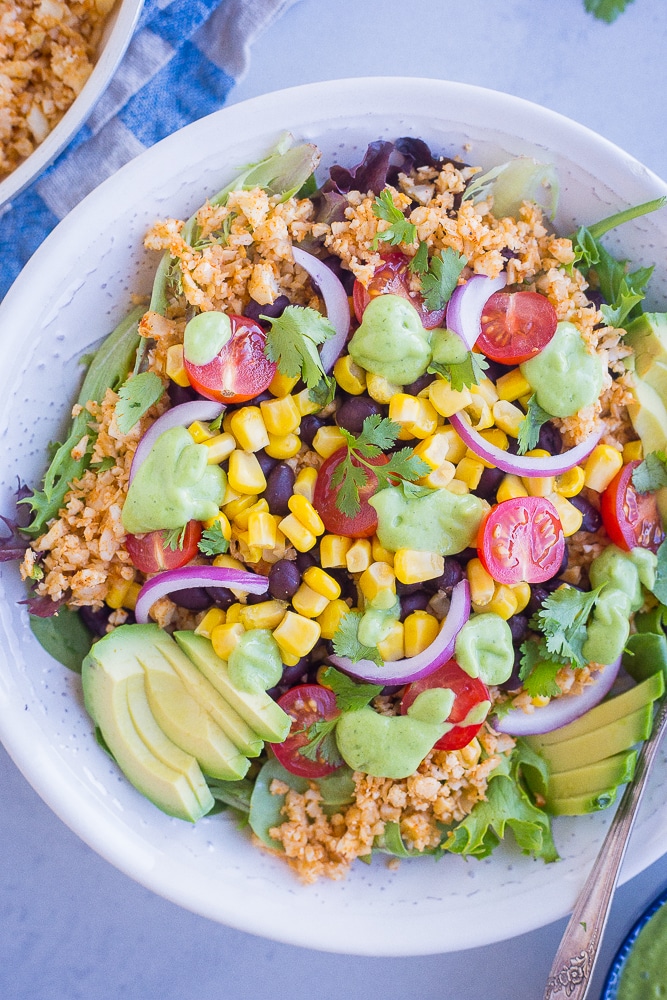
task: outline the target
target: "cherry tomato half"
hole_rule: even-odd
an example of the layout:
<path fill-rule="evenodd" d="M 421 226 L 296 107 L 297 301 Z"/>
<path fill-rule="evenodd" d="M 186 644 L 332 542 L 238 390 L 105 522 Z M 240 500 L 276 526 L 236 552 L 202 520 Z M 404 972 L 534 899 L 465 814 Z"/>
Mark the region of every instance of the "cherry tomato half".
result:
<path fill-rule="evenodd" d="M 192 560 L 197 554 L 202 532 L 201 522 L 191 519 L 186 526 L 181 545 L 170 546 L 167 542 L 168 538 L 172 537 L 172 533 L 161 530 L 152 531 L 143 535 L 127 535 L 125 545 L 135 568 L 144 573 L 151 574 L 182 567 Z"/>
<path fill-rule="evenodd" d="M 367 500 L 374 495 L 377 487 L 377 477 L 367 469 L 365 485 L 359 490 L 360 510 L 353 518 L 339 511 L 336 501 L 338 491 L 337 487 L 332 485 L 332 478 L 336 470 L 347 454 L 347 447 L 342 447 L 325 460 L 319 470 L 314 491 L 313 504 L 320 516 L 328 532 L 354 538 L 370 537 L 375 533 L 378 523 L 377 513 Z M 385 465 L 389 460 L 385 454 L 366 460 L 373 465 Z M 352 462 L 357 466 L 361 465 L 353 457 Z"/>
<path fill-rule="evenodd" d="M 651 493 L 638 494 L 632 483 L 632 474 L 640 461 L 633 461 L 624 465 L 601 496 L 601 506 L 600 511 L 605 529 L 610 538 L 619 548 L 628 551 L 636 547 L 644 547 L 656 552 L 665 537 L 655 495 Z"/>
<path fill-rule="evenodd" d="M 556 575 L 562 562 L 565 545 L 563 530 L 555 507 L 547 498 L 530 496 L 505 500 L 492 507 L 483 521 L 479 532 L 478 554 L 481 561 L 495 581 L 506 584 L 515 584 L 520 582 L 537 583 L 546 581 Z"/>
<path fill-rule="evenodd" d="M 336 770 L 339 765 L 333 765 L 323 759 L 312 760 L 299 752 L 300 748 L 310 741 L 306 731 L 315 723 L 331 719 L 339 714 L 334 693 L 329 689 L 317 684 L 303 684 L 290 689 L 278 699 L 278 704 L 293 720 L 290 732 L 284 742 L 270 744 L 277 759 L 292 774 L 313 779 L 326 776 Z"/>
<path fill-rule="evenodd" d="M 391 252 L 383 256 L 383 261 L 376 270 L 367 288 L 357 280 L 353 287 L 353 303 L 357 320 L 361 322 L 364 310 L 372 298 L 380 294 L 394 294 L 407 299 L 416 308 L 425 329 L 433 329 L 442 325 L 445 317 L 445 309 L 430 311 L 426 309 L 422 296 L 417 292 L 411 291 L 410 287 L 409 258 L 400 252 Z"/>
<path fill-rule="evenodd" d="M 456 750 L 467 746 L 480 730 L 482 722 L 464 726 L 457 724 L 464 721 L 473 708 L 482 702 L 490 700 L 489 690 L 480 679 L 470 677 L 454 660 L 450 660 L 426 677 L 409 684 L 405 690 L 401 703 L 401 713 L 406 714 L 408 708 L 422 691 L 434 688 L 449 688 L 455 693 L 454 703 L 447 721 L 455 723 L 454 727 L 436 742 L 433 749 L 444 750 Z"/>
<path fill-rule="evenodd" d="M 476 342 L 476 347 L 490 359 L 508 365 L 520 364 L 535 356 L 546 347 L 554 335 L 557 327 L 557 315 L 553 306 L 544 295 L 528 291 L 514 292 L 495 292 L 484 306 L 481 319 L 481 333 Z"/>
<path fill-rule="evenodd" d="M 241 316 L 230 314 L 232 336 L 215 358 L 205 365 L 198 366 L 184 359 L 184 364 L 190 383 L 195 390 L 206 398 L 226 403 L 244 402 L 265 391 L 275 375 L 276 365 L 268 360 L 264 352 L 266 333 L 258 323 Z"/>

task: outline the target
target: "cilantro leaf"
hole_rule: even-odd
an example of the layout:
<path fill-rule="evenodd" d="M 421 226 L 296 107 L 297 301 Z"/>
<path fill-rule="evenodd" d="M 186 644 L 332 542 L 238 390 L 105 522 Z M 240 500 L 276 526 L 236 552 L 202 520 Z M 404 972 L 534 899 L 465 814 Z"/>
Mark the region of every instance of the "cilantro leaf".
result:
<path fill-rule="evenodd" d="M 329 665 L 323 672 L 322 678 L 325 685 L 333 691 L 336 697 L 337 705 L 341 712 L 346 711 L 357 711 L 367 706 L 382 690 L 382 685 L 359 683 Z"/>
<path fill-rule="evenodd" d="M 271 324 L 266 340 L 265 355 L 271 361 L 277 364 L 280 373 L 289 378 L 301 376 L 309 389 L 314 389 L 325 376 L 317 346 L 335 335 L 334 327 L 328 319 L 312 308 L 292 305 L 286 307 L 281 316 L 276 318 L 260 316 L 261 319 Z"/>
<path fill-rule="evenodd" d="M 221 526 L 219 521 L 216 521 L 211 527 L 204 530 L 198 545 L 199 551 L 203 554 L 210 557 L 228 552 L 229 546 L 229 541 L 224 537 Z"/>
<path fill-rule="evenodd" d="M 422 275 L 426 273 L 429 267 L 428 248 L 428 244 L 424 241 L 420 241 L 417 252 L 407 265 L 411 273 Z"/>
<path fill-rule="evenodd" d="M 467 263 L 467 258 L 458 254 L 453 248 L 446 248 L 440 254 L 432 257 L 427 270 L 421 277 L 421 286 L 426 308 L 430 311 L 442 309 L 450 299 L 453 292 L 457 285 L 459 276 Z"/>
<path fill-rule="evenodd" d="M 160 399 L 164 391 L 163 383 L 154 372 L 147 371 L 128 378 L 120 387 L 118 391 L 119 398 L 115 407 L 115 415 L 119 431 L 123 434 L 127 434 L 148 410 L 153 405 Z"/>
<path fill-rule="evenodd" d="M 662 605 L 667 605 L 667 539 L 659 547 L 657 553 L 656 577 L 652 592 Z"/>
<path fill-rule="evenodd" d="M 532 697 L 556 697 L 562 693 L 560 688 L 555 680 L 556 675 L 563 665 L 552 660 L 540 660 L 535 665 L 528 676 L 523 682 L 524 690 Z"/>
<path fill-rule="evenodd" d="M 380 241 L 394 246 L 402 243 L 413 244 L 417 237 L 416 226 L 408 221 L 401 210 L 395 204 L 390 190 L 386 187 L 375 199 L 372 210 L 376 217 L 390 223 L 389 228 L 377 233 L 372 242 L 371 249 L 376 250 Z"/>
<path fill-rule="evenodd" d="M 308 739 L 306 743 L 298 749 L 298 753 L 311 761 L 328 763 L 335 767 L 341 765 L 343 761 L 337 746 L 335 738 L 335 730 L 339 716 L 327 720 L 323 719 L 311 724 L 305 731 Z"/>
<path fill-rule="evenodd" d="M 333 637 L 332 642 L 336 655 L 346 657 L 355 662 L 364 659 L 368 659 L 380 667 L 383 666 L 383 661 L 377 648 L 363 645 L 358 640 L 358 627 L 362 617 L 362 613 L 351 611 L 344 615 Z"/>
<path fill-rule="evenodd" d="M 365 468 L 353 463 L 348 452 L 348 456 L 338 465 L 333 474 L 331 480 L 332 487 L 336 489 L 336 506 L 346 517 L 354 518 L 360 509 L 360 502 L 359 493 L 366 483 L 367 473 Z"/>
<path fill-rule="evenodd" d="M 618 16 L 626 10 L 626 7 L 634 0 L 584 0 L 584 5 L 587 12 L 592 14 L 598 19 L 610 23 L 614 22 Z"/>
<path fill-rule="evenodd" d="M 601 589 L 600 587 L 586 593 L 566 585 L 555 591 L 544 600 L 541 608 L 531 620 L 530 624 L 544 635 L 546 648 L 553 659 L 559 659 L 563 662 L 570 662 L 576 666 L 583 666 L 586 661 L 581 650 L 586 639 L 586 625 L 589 615 L 595 604 Z"/>
<path fill-rule="evenodd" d="M 323 375 L 315 386 L 309 389 L 309 399 L 321 408 L 323 408 L 328 405 L 333 401 L 337 384 L 335 378 L 332 376 Z"/>
<path fill-rule="evenodd" d="M 640 494 L 657 491 L 667 485 L 667 454 L 662 451 L 656 451 L 648 454 L 642 462 L 633 470 L 631 478 L 634 489 Z"/>
<path fill-rule="evenodd" d="M 374 457 L 378 454 L 391 448 L 395 442 L 401 430 L 400 425 L 388 418 L 384 418 L 379 414 L 373 414 L 365 418 L 362 425 L 362 432 L 354 441 L 353 447 L 366 457 Z M 379 450 L 374 452 L 369 451 L 369 446 Z"/>
<path fill-rule="evenodd" d="M 426 475 L 431 471 L 429 466 L 424 461 L 414 454 L 410 447 L 405 447 L 391 455 L 389 462 L 384 465 L 373 467 L 378 481 L 377 490 L 397 485 L 397 478 L 403 482 L 407 481 L 410 483 Z"/>
<path fill-rule="evenodd" d="M 552 419 L 552 415 L 548 413 L 537 403 L 534 393 L 528 400 L 527 412 L 526 415 L 519 425 L 518 444 L 519 454 L 523 454 L 535 448 L 538 442 L 540 430 L 544 423 Z"/>
<path fill-rule="evenodd" d="M 332 667 L 327 667 L 323 673 L 323 682 L 334 692 L 337 707 L 340 713 L 360 710 L 382 691 L 382 685 L 364 684 L 356 682 Z M 335 738 L 335 729 L 341 714 L 327 720 L 319 720 L 309 726 L 305 731 L 308 740 L 306 744 L 299 748 L 299 753 L 309 759 L 318 762 L 324 761 L 335 766 L 342 764 L 343 760 L 338 750 Z"/>
<path fill-rule="evenodd" d="M 440 374 L 449 381 L 453 390 L 460 391 L 470 386 L 479 384 L 484 375 L 484 371 L 488 368 L 488 363 L 482 355 L 476 352 L 469 351 L 465 360 L 460 362 L 443 363 L 432 361 L 427 369 L 429 373 Z"/>
<path fill-rule="evenodd" d="M 162 533 L 162 539 L 164 547 L 173 551 L 182 550 L 184 543 L 185 533 L 188 525 L 184 525 L 173 529 L 165 529 Z"/>

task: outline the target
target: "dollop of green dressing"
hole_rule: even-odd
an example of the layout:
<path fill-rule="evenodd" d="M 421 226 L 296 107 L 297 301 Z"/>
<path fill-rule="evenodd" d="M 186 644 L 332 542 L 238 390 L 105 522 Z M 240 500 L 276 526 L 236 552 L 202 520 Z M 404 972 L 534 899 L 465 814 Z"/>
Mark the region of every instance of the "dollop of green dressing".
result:
<path fill-rule="evenodd" d="M 603 362 L 597 354 L 591 354 L 580 332 L 574 324 L 567 322 L 560 322 L 551 341 L 539 354 L 519 366 L 522 373 L 535 393 L 537 402 L 547 413 L 557 417 L 571 416 L 597 400 L 602 388 L 605 372 Z"/>
<path fill-rule="evenodd" d="M 613 663 L 622 654 L 630 632 L 630 615 L 640 609 L 644 602 L 642 583 L 650 589 L 655 581 L 657 558 L 650 550 L 637 548 L 627 553 L 614 545 L 610 545 L 592 561 L 589 573 L 592 588 L 602 587 L 587 628 L 587 637 L 581 651 L 587 660 L 607 665 Z"/>
<path fill-rule="evenodd" d="M 208 449 L 203 445 L 195 444 L 187 429 L 175 426 L 159 436 L 130 485 L 122 513 L 122 522 L 126 531 L 132 534 L 140 534 L 155 530 L 180 528 L 192 519 L 203 521 L 212 518 L 217 514 L 226 490 L 226 475 L 219 465 L 207 465 Z"/>
<path fill-rule="evenodd" d="M 640 932 L 622 971 L 616 995 L 617 1000 L 658 1000 L 667 996 L 667 964 L 664 957 L 667 946 L 667 906 L 663 905 L 650 919 Z"/>
<path fill-rule="evenodd" d="M 446 720 L 451 711 L 455 697 L 451 689 L 433 688 L 420 693 L 404 716 L 382 716 L 369 707 L 343 713 L 336 727 L 337 746 L 343 759 L 351 768 L 376 776 L 399 780 L 412 774 L 437 741 L 453 727 Z"/>
<path fill-rule="evenodd" d="M 383 294 L 371 299 L 363 314 L 362 322 L 348 344 L 348 351 L 354 362 L 367 371 L 385 378 L 392 383 L 403 385 L 413 382 L 425 372 L 431 360 L 430 335 L 423 327 L 418 312 L 411 303 L 402 297 L 390 294 Z"/>
<path fill-rule="evenodd" d="M 199 314 L 191 319 L 186 325 L 184 333 L 183 353 L 186 360 L 195 365 L 200 366 L 206 365 L 214 359 L 231 337 L 231 323 L 229 318 L 226 314 L 215 311 L 208 311 Z"/>
<path fill-rule="evenodd" d="M 276 685 L 281 679 L 283 667 L 279 647 L 269 629 L 253 629 L 245 632 L 240 638 L 237 644 L 230 654 L 228 660 L 229 678 L 237 689 L 253 693 L 266 691 Z"/>
<path fill-rule="evenodd" d="M 460 552 L 474 543 L 481 521 L 489 508 L 487 502 L 472 494 L 457 495 L 445 489 L 438 489 L 424 496 L 407 498 L 402 487 L 389 487 L 380 491 L 368 500 L 378 513 L 377 535 L 381 545 L 392 553 L 402 548 L 439 553 L 444 556 Z"/>
<path fill-rule="evenodd" d="M 460 667 L 473 678 L 479 677 L 486 685 L 497 685 L 507 680 L 511 674 L 514 664 L 514 650 L 511 630 L 507 622 L 495 613 L 488 612 L 479 614 L 473 614 L 460 631 L 455 642 L 454 658 Z"/>

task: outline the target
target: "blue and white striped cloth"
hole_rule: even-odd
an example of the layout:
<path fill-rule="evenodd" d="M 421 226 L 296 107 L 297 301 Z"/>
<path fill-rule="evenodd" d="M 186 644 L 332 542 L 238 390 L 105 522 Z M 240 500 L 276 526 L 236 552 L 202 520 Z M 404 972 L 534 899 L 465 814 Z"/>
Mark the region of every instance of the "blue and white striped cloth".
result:
<path fill-rule="evenodd" d="M 251 42 L 296 0 L 146 0 L 132 41 L 112 81 L 88 119 L 62 154 L 31 186 L 6 206 L 1 220 L 2 246 L 0 253 L 0 300 L 34 251 L 53 228 L 87 193 L 140 152 L 179 128 L 222 107 L 233 85 L 247 70 Z"/>

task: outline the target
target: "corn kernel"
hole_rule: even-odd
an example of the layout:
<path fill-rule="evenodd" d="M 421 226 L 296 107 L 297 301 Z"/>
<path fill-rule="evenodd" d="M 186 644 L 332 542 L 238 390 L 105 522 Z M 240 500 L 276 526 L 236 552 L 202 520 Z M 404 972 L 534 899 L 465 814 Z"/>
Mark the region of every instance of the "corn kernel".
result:
<path fill-rule="evenodd" d="M 240 616 L 242 608 L 245 607 L 240 602 L 236 602 L 227 609 L 225 621 L 226 624 L 238 624 L 241 620 Z"/>
<path fill-rule="evenodd" d="M 413 550 L 403 548 L 396 551 L 394 561 L 394 569 L 397 579 L 404 584 L 416 583 L 436 578 L 442 575 L 444 571 L 444 557 L 438 553 Z"/>
<path fill-rule="evenodd" d="M 498 502 L 510 499 L 514 499 L 528 496 L 528 493 L 521 478 L 513 474 L 506 474 L 501 481 L 496 494 L 496 498 Z"/>
<path fill-rule="evenodd" d="M 424 462 L 433 470 L 437 469 L 443 461 L 447 460 L 451 444 L 448 436 L 442 432 L 438 432 L 420 441 L 413 450 L 413 454 L 420 458 Z"/>
<path fill-rule="evenodd" d="M 372 559 L 376 562 L 382 562 L 392 566 L 394 561 L 394 554 L 383 547 L 379 541 L 378 537 L 374 535 L 371 540 Z"/>
<path fill-rule="evenodd" d="M 299 376 L 289 377 L 282 374 L 277 370 L 268 387 L 269 392 L 276 397 L 282 397 L 290 393 L 299 380 Z"/>
<path fill-rule="evenodd" d="M 287 607 L 287 603 L 277 600 L 267 600 L 251 605 L 242 605 L 239 614 L 240 622 L 246 630 L 257 629 L 273 629 L 279 625 L 285 615 Z"/>
<path fill-rule="evenodd" d="M 317 536 L 323 534 L 325 529 L 321 517 L 312 504 L 306 497 L 300 494 L 293 494 L 288 501 L 288 505 L 289 509 L 307 529 Z"/>
<path fill-rule="evenodd" d="M 396 587 L 396 577 L 393 569 L 387 562 L 373 562 L 361 575 L 358 583 L 361 591 L 367 602 L 375 607 L 387 609 L 395 603 Z"/>
<path fill-rule="evenodd" d="M 448 461 L 443 461 L 440 466 L 436 469 L 431 470 L 429 474 L 423 477 L 418 480 L 418 485 L 428 487 L 434 489 L 444 488 L 448 486 L 454 478 L 456 471 L 455 465 Z"/>
<path fill-rule="evenodd" d="M 245 406 L 233 412 L 230 422 L 230 430 L 242 450 L 248 452 L 254 452 L 265 448 L 269 443 L 269 438 L 261 410 L 258 406 Z"/>
<path fill-rule="evenodd" d="M 267 432 L 275 436 L 284 436 L 297 430 L 301 421 L 301 414 L 293 395 L 286 395 L 280 398 L 260 402 L 260 409 Z"/>
<path fill-rule="evenodd" d="M 382 376 L 370 373 L 367 373 L 366 389 L 371 398 L 380 403 L 385 404 L 389 404 L 394 395 L 401 392 L 402 387 L 391 382 Z"/>
<path fill-rule="evenodd" d="M 268 502 L 262 497 L 250 506 L 247 506 L 237 512 L 233 518 L 233 523 L 235 527 L 241 531 L 247 531 L 248 529 L 250 516 L 253 514 L 268 513 L 269 509 Z M 238 530 L 235 535 L 238 537 Z"/>
<path fill-rule="evenodd" d="M 361 538 L 354 541 L 348 550 L 345 557 L 345 562 L 348 572 L 353 573 L 361 573 L 369 567 L 371 562 L 371 544 L 369 540 L 365 538 Z"/>
<path fill-rule="evenodd" d="M 508 372 L 496 380 L 496 389 L 498 393 L 499 399 L 510 402 L 514 402 L 524 396 L 532 394 L 532 390 L 530 385 L 523 375 L 520 369 L 516 368 Z"/>
<path fill-rule="evenodd" d="M 240 639 L 246 631 L 241 623 L 228 623 L 215 626 L 211 631 L 210 638 L 214 650 L 221 659 L 227 660 L 237 645 Z"/>
<path fill-rule="evenodd" d="M 218 514 L 204 522 L 204 527 L 208 529 L 214 528 L 217 524 L 223 537 L 228 541 L 232 538 L 232 534 L 230 521 L 224 512 L 219 511 Z"/>
<path fill-rule="evenodd" d="M 481 431 L 480 436 L 491 445 L 502 450 L 507 450 L 509 446 L 508 438 L 505 432 L 501 429 L 497 427 Z M 466 453 L 466 457 L 482 462 L 485 468 L 494 468 L 494 464 L 490 461 L 484 459 L 477 455 L 472 449 L 468 449 Z"/>
<path fill-rule="evenodd" d="M 261 548 L 274 548 L 277 538 L 277 528 L 276 523 L 271 514 L 267 512 L 258 512 L 254 511 L 249 514 L 248 523 L 248 538 L 250 547 L 257 546 Z"/>
<path fill-rule="evenodd" d="M 336 362 L 333 369 L 333 374 L 339 386 L 346 392 L 352 395 L 360 395 L 366 390 L 366 372 L 352 360 L 351 356 L 346 354 L 339 358 Z"/>
<path fill-rule="evenodd" d="M 492 599 L 495 591 L 496 583 L 478 558 L 474 558 L 468 561 L 466 569 L 466 574 L 470 587 L 471 597 L 471 601 L 479 606 L 487 606 Z"/>
<path fill-rule="evenodd" d="M 314 547 L 317 541 L 317 536 L 310 531 L 292 512 L 279 522 L 279 528 L 299 552 L 305 552 Z"/>
<path fill-rule="evenodd" d="M 537 476 L 531 477 L 526 476 L 522 477 L 523 483 L 527 491 L 529 496 L 547 497 L 554 491 L 554 476 L 541 477 Z M 550 458 L 550 453 L 543 449 L 537 448 L 526 452 L 527 457 L 540 458 Z"/>
<path fill-rule="evenodd" d="M 127 580 L 119 579 L 109 587 L 105 601 L 108 607 L 117 610 L 124 606 L 124 602 L 132 582 L 131 580 Z"/>
<path fill-rule="evenodd" d="M 343 618 L 350 610 L 346 602 L 340 599 L 336 599 L 331 601 L 320 615 L 316 619 L 321 629 L 321 638 L 328 640 L 332 640 Z"/>
<path fill-rule="evenodd" d="M 389 403 L 389 409 L 388 413 L 389 419 L 403 427 L 408 426 L 419 418 L 420 412 L 420 400 L 415 396 L 399 392 L 392 397 Z"/>
<path fill-rule="evenodd" d="M 623 460 L 624 464 L 637 460 L 642 460 L 644 456 L 644 450 L 641 440 L 637 440 L 633 441 L 627 442 L 623 445 Z"/>
<path fill-rule="evenodd" d="M 266 489 L 266 479 L 257 458 L 252 452 L 242 451 L 237 449 L 229 455 L 228 479 L 233 489 L 243 494 L 254 495 L 261 493 Z"/>
<path fill-rule="evenodd" d="M 451 384 L 446 379 L 437 379 L 429 385 L 429 400 L 437 412 L 444 417 L 448 417 L 470 405 L 472 401 L 472 397 L 468 389 L 458 391 L 451 388 Z"/>
<path fill-rule="evenodd" d="M 563 531 L 564 536 L 568 537 L 576 533 L 581 527 L 583 520 L 583 513 L 567 499 L 557 493 L 553 493 L 548 498 L 556 509 Z"/>
<path fill-rule="evenodd" d="M 472 490 L 476 489 L 479 483 L 484 470 L 484 464 L 480 459 L 464 456 L 457 465 L 455 478 L 463 482 Z"/>
<path fill-rule="evenodd" d="M 346 566 L 346 556 L 353 543 L 351 538 L 334 534 L 326 534 L 321 538 L 320 545 L 320 563 L 323 568 L 342 568 Z"/>
<path fill-rule="evenodd" d="M 307 618 L 312 619 L 317 618 L 325 609 L 329 602 L 328 598 L 312 589 L 306 582 L 301 584 L 292 598 L 292 605 L 297 612 Z"/>
<path fill-rule="evenodd" d="M 490 406 L 486 399 L 481 395 L 477 395 L 472 398 L 470 403 L 465 407 L 465 411 L 470 418 L 473 428 L 479 431 L 492 427 L 494 422 Z"/>
<path fill-rule="evenodd" d="M 404 624 L 396 619 L 392 624 L 385 637 L 377 642 L 377 648 L 382 658 L 385 662 L 390 662 L 403 659 L 405 655 L 404 646 Z"/>
<path fill-rule="evenodd" d="M 448 444 L 448 450 L 444 458 L 455 465 L 464 457 L 467 451 L 467 446 L 463 440 L 452 426 L 448 424 L 437 432 L 435 436 L 445 438 Z"/>
<path fill-rule="evenodd" d="M 301 448 L 301 439 L 296 433 L 290 433 L 282 436 L 269 435 L 269 443 L 265 449 L 266 453 L 271 457 L 282 461 L 293 457 L 298 454 Z"/>
<path fill-rule="evenodd" d="M 279 646 L 280 654 L 283 665 L 288 666 L 296 666 L 302 658 L 302 657 L 294 655 L 283 650 Z"/>
<path fill-rule="evenodd" d="M 341 587 L 336 579 L 317 566 L 312 566 L 307 568 L 303 575 L 304 582 L 314 591 L 331 601 L 339 598 L 341 593 Z"/>
<path fill-rule="evenodd" d="M 141 587 L 138 583 L 133 581 L 130 585 L 124 598 L 122 607 L 127 610 L 135 611 L 136 603 L 138 599 Z"/>
<path fill-rule="evenodd" d="M 210 638 L 211 633 L 213 628 L 226 623 L 226 617 L 225 613 L 222 609 L 215 607 L 211 607 L 206 613 L 194 630 L 196 634 Z"/>
<path fill-rule="evenodd" d="M 335 426 L 325 424 L 318 429 L 313 439 L 312 446 L 315 451 L 323 458 L 328 458 L 347 443 L 345 438 L 339 428 Z"/>
<path fill-rule="evenodd" d="M 223 433 L 214 436 L 202 442 L 207 447 L 207 464 L 213 465 L 217 465 L 225 461 L 236 447 L 236 443 L 232 434 L 228 433 Z"/>
<path fill-rule="evenodd" d="M 236 498 L 224 504 L 225 509 L 223 513 L 231 520 L 235 520 L 243 512 L 254 506 L 258 501 L 258 496 L 250 494 L 237 494 Z M 245 528 L 246 524 L 241 526 Z"/>
<path fill-rule="evenodd" d="M 518 437 L 522 422 L 525 418 L 523 411 L 512 403 L 503 399 L 499 399 L 492 407 L 492 413 L 496 426 L 509 435 L 513 437 Z"/>
<path fill-rule="evenodd" d="M 299 658 L 308 654 L 314 647 L 319 640 L 321 631 L 318 622 L 287 610 L 281 623 L 272 633 L 281 650 Z"/>
<path fill-rule="evenodd" d="M 479 383 L 470 387 L 470 391 L 473 396 L 478 395 L 484 398 L 490 408 L 498 401 L 499 397 L 495 384 L 488 377 L 483 377 Z"/>
<path fill-rule="evenodd" d="M 531 704 L 536 707 L 544 707 L 549 704 L 551 698 L 547 695 L 536 695 L 530 698 Z"/>
<path fill-rule="evenodd" d="M 490 602 L 482 606 L 484 612 L 493 612 L 506 621 L 517 612 L 518 602 L 517 596 L 511 588 L 504 584 L 498 584 L 495 588 L 493 596 Z"/>
<path fill-rule="evenodd" d="M 222 427 L 223 431 L 227 433 L 231 433 L 231 419 L 236 411 L 229 409 L 224 412 L 222 423 Z"/>
<path fill-rule="evenodd" d="M 209 425 L 197 420 L 190 424 L 187 429 L 189 434 L 193 439 L 195 443 L 200 444 L 204 443 L 212 439 L 216 436 L 214 432 L 210 430 Z"/>
<path fill-rule="evenodd" d="M 430 646 L 439 633 L 440 624 L 434 616 L 423 610 L 418 610 L 408 615 L 404 621 L 404 635 L 405 657 L 411 657 L 416 656 Z"/>
<path fill-rule="evenodd" d="M 301 417 L 318 412 L 322 408 L 319 403 L 311 399 L 309 389 L 305 388 L 293 397 Z"/>
<path fill-rule="evenodd" d="M 462 480 L 453 477 L 445 487 L 448 491 L 458 495 L 463 495 L 470 492 L 470 488 L 467 483 Z"/>
<path fill-rule="evenodd" d="M 174 344 L 167 349 L 165 371 L 168 378 L 176 384 L 182 387 L 188 387 L 190 383 L 188 375 L 184 365 L 183 356 L 183 344 Z"/>
<path fill-rule="evenodd" d="M 222 501 L 221 506 L 225 507 L 232 502 L 240 499 L 242 495 L 236 491 L 231 488 L 228 481 L 227 481 L 225 489 L 225 493 Z"/>
<path fill-rule="evenodd" d="M 245 563 L 258 563 L 262 558 L 262 547 L 251 545 L 250 542 L 248 532 L 243 532 L 238 532 L 235 536 L 238 546 L 240 556 Z"/>
<path fill-rule="evenodd" d="M 213 565 L 217 567 L 222 567 L 231 569 L 242 570 L 244 569 L 243 563 L 235 557 L 225 553 L 214 557 L 213 561 Z"/>
<path fill-rule="evenodd" d="M 607 488 L 615 476 L 620 470 L 623 464 L 622 452 L 609 445 L 601 444 L 596 446 L 586 460 L 584 467 L 585 485 L 589 488 L 601 493 Z"/>
<path fill-rule="evenodd" d="M 407 428 L 411 435 L 420 439 L 425 439 L 431 437 L 436 431 L 438 427 L 438 413 L 427 398 L 417 397 L 419 405 L 419 414 L 416 420 L 409 424 Z"/>
<path fill-rule="evenodd" d="M 583 488 L 585 480 L 584 470 L 579 466 L 575 466 L 562 474 L 555 477 L 554 482 L 554 492 L 564 497 L 569 498 L 579 494 Z"/>
<path fill-rule="evenodd" d="M 515 614 L 521 613 L 527 606 L 531 598 L 531 588 L 529 583 L 523 581 L 519 583 L 510 585 L 510 588 L 516 597 L 517 603 Z"/>
<path fill-rule="evenodd" d="M 311 467 L 305 467 L 297 474 L 293 489 L 294 494 L 303 496 L 312 503 L 314 496 L 315 486 L 317 479 L 317 470 Z"/>

